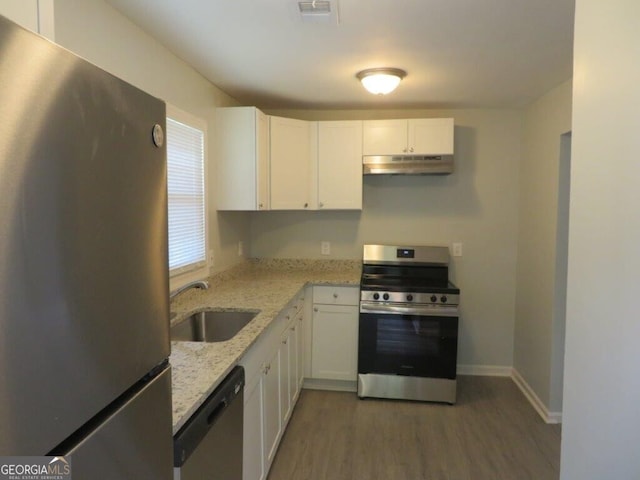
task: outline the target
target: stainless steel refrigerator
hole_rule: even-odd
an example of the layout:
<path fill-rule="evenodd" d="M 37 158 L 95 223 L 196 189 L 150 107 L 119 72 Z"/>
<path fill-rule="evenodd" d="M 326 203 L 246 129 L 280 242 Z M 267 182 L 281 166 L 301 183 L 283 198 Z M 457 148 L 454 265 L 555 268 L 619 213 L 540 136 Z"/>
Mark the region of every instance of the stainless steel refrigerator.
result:
<path fill-rule="evenodd" d="M 172 437 L 168 309 L 166 150 L 161 134 L 165 126 L 165 103 L 0 16 L 0 455 L 69 455 L 74 479 L 172 479 Z"/>

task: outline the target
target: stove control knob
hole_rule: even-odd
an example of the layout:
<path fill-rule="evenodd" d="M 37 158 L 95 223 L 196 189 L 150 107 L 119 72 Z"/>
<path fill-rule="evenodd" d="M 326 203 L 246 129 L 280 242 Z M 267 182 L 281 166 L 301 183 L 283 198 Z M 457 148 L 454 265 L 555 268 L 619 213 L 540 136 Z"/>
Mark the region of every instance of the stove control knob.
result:
<path fill-rule="evenodd" d="M 389 300 L 389 295 L 388 293 L 384 293 L 383 295 L 383 299 L 386 301 L 387 300 Z"/>
<path fill-rule="evenodd" d="M 406 298 L 409 302 L 413 300 L 413 295 L 409 294 L 408 294 Z"/>
<path fill-rule="evenodd" d="M 373 299 L 376 300 L 378 300 L 380 297 L 379 293 L 374 293 L 373 295 Z"/>
<path fill-rule="evenodd" d="M 431 302 L 435 302 L 437 301 L 437 297 L 434 295 L 433 294 L 430 298 Z"/>
<path fill-rule="evenodd" d="M 444 294 L 440 299 L 442 303 L 446 303 L 447 302 L 447 298 Z"/>

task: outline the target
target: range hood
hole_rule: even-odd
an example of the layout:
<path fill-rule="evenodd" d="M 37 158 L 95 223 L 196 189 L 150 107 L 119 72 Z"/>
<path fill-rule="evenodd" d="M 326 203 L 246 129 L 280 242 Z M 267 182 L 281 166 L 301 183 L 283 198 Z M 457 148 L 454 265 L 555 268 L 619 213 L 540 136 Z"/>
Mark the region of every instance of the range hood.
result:
<path fill-rule="evenodd" d="M 375 156 L 363 156 L 363 175 L 377 175 L 381 174 L 392 175 L 445 175 L 453 173 L 453 155 L 379 155 Z"/>

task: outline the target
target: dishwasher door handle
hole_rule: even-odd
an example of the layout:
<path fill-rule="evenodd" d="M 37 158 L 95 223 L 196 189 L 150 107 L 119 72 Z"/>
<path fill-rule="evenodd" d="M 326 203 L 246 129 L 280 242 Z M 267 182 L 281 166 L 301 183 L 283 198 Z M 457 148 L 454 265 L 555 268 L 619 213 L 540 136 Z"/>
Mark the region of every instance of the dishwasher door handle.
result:
<path fill-rule="evenodd" d="M 210 426 L 214 424 L 218 418 L 228 406 L 228 403 L 226 399 L 223 399 L 213 410 L 208 416 L 207 419 L 207 424 Z"/>

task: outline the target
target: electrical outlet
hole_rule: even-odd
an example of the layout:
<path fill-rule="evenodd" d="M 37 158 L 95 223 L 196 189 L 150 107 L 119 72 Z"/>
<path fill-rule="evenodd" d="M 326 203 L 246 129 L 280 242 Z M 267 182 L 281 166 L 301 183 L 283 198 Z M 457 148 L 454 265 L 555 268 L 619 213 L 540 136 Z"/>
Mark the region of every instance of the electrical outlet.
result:
<path fill-rule="evenodd" d="M 322 241 L 321 244 L 321 255 L 330 255 L 331 253 L 331 247 L 330 242 L 326 241 Z"/>
<path fill-rule="evenodd" d="M 237 252 L 238 256 L 243 256 L 244 252 L 244 245 L 243 241 L 239 241 L 238 244 L 238 248 Z"/>
<path fill-rule="evenodd" d="M 455 242 L 457 243 L 453 243 L 453 256 L 456 257 L 460 257 L 464 254 L 462 253 L 463 249 L 462 248 L 463 246 L 461 242 Z"/>

